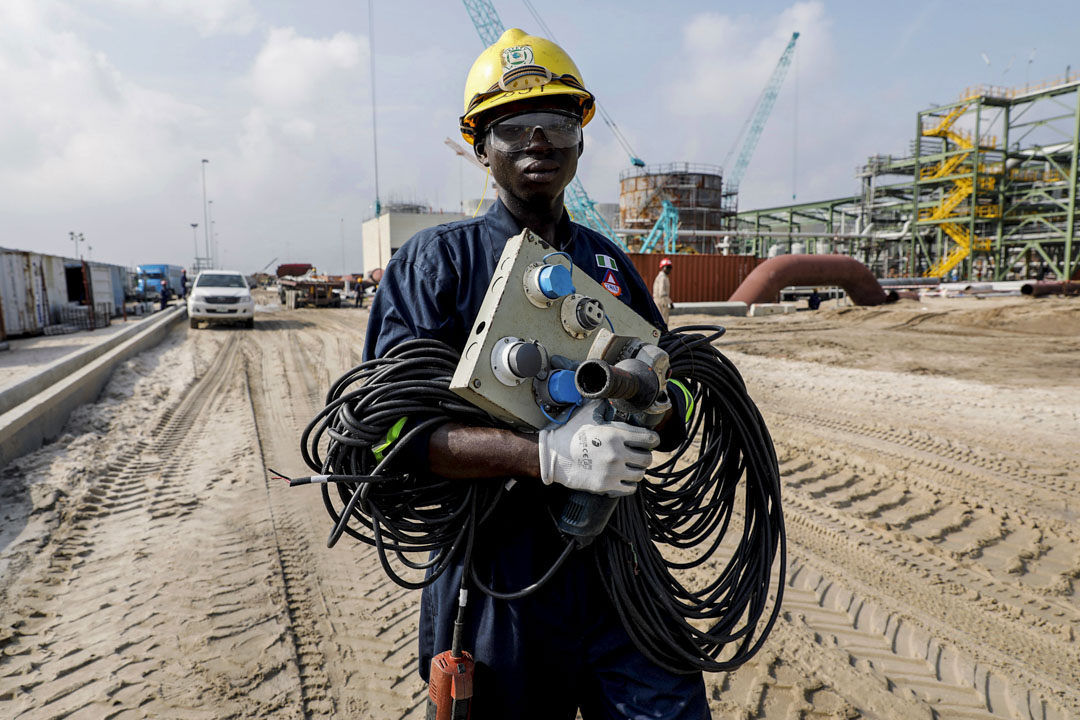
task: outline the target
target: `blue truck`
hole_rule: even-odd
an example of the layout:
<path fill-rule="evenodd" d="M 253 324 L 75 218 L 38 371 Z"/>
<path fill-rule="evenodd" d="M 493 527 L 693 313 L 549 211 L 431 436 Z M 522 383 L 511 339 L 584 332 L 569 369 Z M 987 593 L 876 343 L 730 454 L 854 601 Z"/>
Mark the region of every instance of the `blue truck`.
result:
<path fill-rule="evenodd" d="M 181 285 L 181 276 L 183 267 L 165 264 L 145 264 L 137 267 L 136 296 L 142 300 L 154 300 L 160 298 L 162 278 L 166 280 L 172 298 L 178 298 L 183 297 Z"/>

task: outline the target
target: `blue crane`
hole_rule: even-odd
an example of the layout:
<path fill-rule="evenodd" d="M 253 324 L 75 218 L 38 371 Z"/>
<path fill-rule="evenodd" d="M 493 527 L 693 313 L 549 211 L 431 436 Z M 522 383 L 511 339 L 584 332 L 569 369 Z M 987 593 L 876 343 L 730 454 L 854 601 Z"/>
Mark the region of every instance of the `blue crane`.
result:
<path fill-rule="evenodd" d="M 606 236 L 622 248 L 627 249 L 625 242 L 615 234 L 612 228 L 597 210 L 595 201 L 591 200 L 579 179 L 575 177 L 564 193 L 564 204 L 575 220 Z M 464 5 L 479 35 L 484 47 L 494 44 L 506 29 L 490 0 L 463 0 Z"/>
<path fill-rule="evenodd" d="M 726 183 L 729 187 L 737 188 L 743 177 L 755 150 L 765 125 L 770 115 L 783 82 L 790 66 L 799 32 L 794 32 L 768 82 L 740 133 L 724 161 L 725 168 L 736 149 L 740 149 L 732 171 L 728 174 Z"/>

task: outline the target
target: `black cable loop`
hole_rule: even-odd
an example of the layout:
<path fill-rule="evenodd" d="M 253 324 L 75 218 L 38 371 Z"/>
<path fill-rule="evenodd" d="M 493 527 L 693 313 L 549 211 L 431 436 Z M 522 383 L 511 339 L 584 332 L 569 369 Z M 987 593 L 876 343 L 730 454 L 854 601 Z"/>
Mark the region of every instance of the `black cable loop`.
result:
<path fill-rule="evenodd" d="M 779 469 L 771 438 L 737 368 L 712 344 L 724 334 L 724 328 L 693 324 L 664 335 L 658 343 L 670 356 L 672 376 L 684 384 L 693 401 L 686 437 L 669 458 L 651 468 L 630 501 L 619 503 L 609 525 L 593 544 L 597 573 L 624 627 L 642 654 L 675 673 L 735 669 L 759 650 L 779 614 L 784 586 L 770 587 L 770 569 L 779 555 L 781 579 L 786 573 L 786 543 L 780 499 Z M 320 490 L 333 525 L 328 546 L 345 535 L 375 547 L 382 568 L 393 581 L 406 588 L 424 588 L 458 563 L 465 568 L 462 578 L 493 598 L 513 601 L 535 591 L 556 574 L 577 545 L 571 540 L 541 577 L 521 590 L 502 592 L 482 583 L 472 557 L 477 529 L 493 514 L 506 486 L 501 481 L 457 481 L 402 473 L 401 454 L 411 439 L 447 422 L 498 428 L 495 419 L 448 390 L 460 356 L 453 348 L 435 340 L 417 339 L 401 343 L 382 358 L 361 363 L 338 378 L 327 393 L 326 404 L 307 425 L 301 437 L 301 455 L 311 470 L 330 477 Z M 403 415 L 410 418 L 405 431 L 376 458 L 372 449 L 385 443 L 389 431 Z M 684 582 L 684 574 L 708 566 L 711 578 L 692 587 Z M 404 577 L 394 566 L 427 573 L 420 581 Z M 722 541 L 738 528 L 740 534 L 725 557 Z M 680 560 L 664 559 L 663 547 L 681 549 Z"/>

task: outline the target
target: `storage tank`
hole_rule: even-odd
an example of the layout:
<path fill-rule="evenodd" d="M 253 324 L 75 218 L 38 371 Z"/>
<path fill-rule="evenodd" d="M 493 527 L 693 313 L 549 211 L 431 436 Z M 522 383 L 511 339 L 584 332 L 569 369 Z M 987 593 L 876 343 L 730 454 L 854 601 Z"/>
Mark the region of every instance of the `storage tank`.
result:
<path fill-rule="evenodd" d="M 679 230 L 719 231 L 733 229 L 737 205 L 736 192 L 724 187 L 721 166 L 690 163 L 672 163 L 664 165 L 631 168 L 620 175 L 620 193 L 619 214 L 620 228 L 648 231 L 655 225 L 661 214 L 664 200 L 671 202 L 679 210 Z M 716 242 L 721 233 L 716 236 L 679 236 L 679 249 L 702 253 L 716 253 Z"/>

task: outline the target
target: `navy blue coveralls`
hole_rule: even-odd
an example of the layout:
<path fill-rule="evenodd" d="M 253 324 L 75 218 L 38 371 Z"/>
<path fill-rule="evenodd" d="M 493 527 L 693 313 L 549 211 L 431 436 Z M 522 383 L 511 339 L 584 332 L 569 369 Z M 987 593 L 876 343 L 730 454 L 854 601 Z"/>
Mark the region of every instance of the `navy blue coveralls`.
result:
<path fill-rule="evenodd" d="M 497 601 L 473 588 L 469 595 L 464 646 L 477 660 L 472 720 L 508 720 L 516 718 L 573 719 L 579 706 L 584 718 L 678 718 L 682 720 L 710 718 L 701 674 L 673 675 L 650 662 L 633 646 L 601 584 L 589 547 L 574 552 L 556 575 L 538 591 L 517 601 Z M 387 265 L 371 309 L 363 359 L 379 357 L 408 338 L 434 338 L 462 350 L 507 240 L 523 229 L 498 199 L 484 216 L 423 230 L 403 245 Z M 496 591 L 514 592 L 538 580 L 565 546 L 547 509 L 550 493 L 565 489 L 531 480 L 516 483 L 504 494 L 491 518 L 478 528 L 474 561 L 482 580 Z M 564 213 L 557 232 L 561 248 L 583 270 L 641 315 L 663 329 L 664 325 L 647 289 L 628 257 L 602 235 L 576 224 Z M 460 562 L 423 591 L 419 627 L 419 673 L 427 682 L 432 656 L 449 649 L 462 570 Z M 426 446 L 409 450 L 409 456 L 427 459 Z"/>

